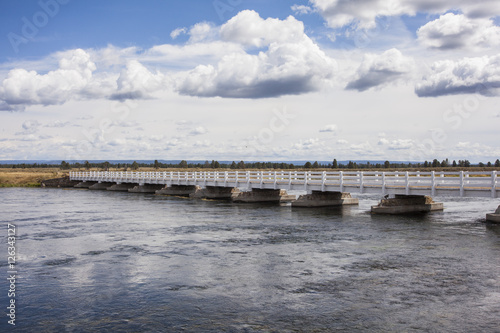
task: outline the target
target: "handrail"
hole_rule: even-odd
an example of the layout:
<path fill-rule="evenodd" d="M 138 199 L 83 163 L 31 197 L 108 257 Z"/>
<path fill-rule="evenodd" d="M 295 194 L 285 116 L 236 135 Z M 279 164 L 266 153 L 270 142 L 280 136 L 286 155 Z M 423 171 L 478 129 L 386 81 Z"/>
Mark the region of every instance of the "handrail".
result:
<path fill-rule="evenodd" d="M 380 188 L 383 195 L 391 188 L 403 188 L 406 194 L 410 194 L 412 189 L 428 189 L 434 196 L 439 189 L 453 189 L 458 190 L 460 196 L 464 196 L 466 190 L 470 189 L 491 191 L 491 196 L 496 197 L 499 190 L 498 172 L 471 172 L 467 171 L 451 172 L 432 172 L 413 171 L 409 172 L 353 171 L 269 171 L 252 170 L 248 171 L 192 171 L 160 172 L 88 171 L 84 172 L 78 171 L 70 171 L 70 179 L 86 181 L 101 181 L 142 183 L 164 183 L 184 185 L 191 184 L 201 184 L 214 183 L 218 186 L 250 186 L 263 188 L 270 183 L 274 189 L 301 186 L 304 190 L 308 190 L 311 186 L 319 186 L 322 191 L 326 191 L 328 186 L 339 187 L 342 193 L 347 188 L 357 188 L 362 194 L 366 188 Z"/>

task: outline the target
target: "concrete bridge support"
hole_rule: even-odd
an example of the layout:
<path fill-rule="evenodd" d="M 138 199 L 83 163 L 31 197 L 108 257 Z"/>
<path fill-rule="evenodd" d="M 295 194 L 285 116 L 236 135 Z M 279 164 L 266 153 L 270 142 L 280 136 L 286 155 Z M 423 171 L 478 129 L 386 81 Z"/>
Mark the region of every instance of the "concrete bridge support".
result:
<path fill-rule="evenodd" d="M 119 191 L 128 192 L 129 190 L 130 189 L 134 187 L 139 184 L 127 183 L 122 183 L 124 184 L 118 184 L 112 185 L 112 186 L 107 188 L 108 191 Z"/>
<path fill-rule="evenodd" d="M 197 198 L 202 199 L 202 198 L 218 200 L 230 200 L 236 197 L 241 193 L 239 189 L 235 188 L 228 187 L 208 186 L 207 187 L 190 194 L 190 198 Z"/>
<path fill-rule="evenodd" d="M 392 215 L 411 213 L 419 213 L 423 212 L 440 211 L 444 209 L 443 203 L 438 203 L 434 202 L 430 196 L 400 195 L 395 195 L 395 197 L 387 199 L 382 199 L 378 206 L 371 206 L 371 213 L 386 214 L 394 214 Z"/>
<path fill-rule="evenodd" d="M 146 185 L 137 185 L 132 188 L 130 188 L 129 187 L 128 192 L 133 193 L 156 193 L 156 191 L 158 191 L 164 188 L 164 185 L 144 184 Z"/>
<path fill-rule="evenodd" d="M 201 189 L 201 187 L 197 185 L 172 185 L 172 186 L 164 188 L 155 192 L 158 195 L 179 196 L 189 197 L 191 193 L 192 194 Z"/>
<path fill-rule="evenodd" d="M 275 190 L 271 189 L 253 189 L 248 192 L 241 192 L 236 196 L 233 199 L 234 202 L 255 203 L 260 203 L 267 202 L 271 203 L 290 202 L 296 199 L 296 195 L 288 195 L 287 190 L 279 189 Z"/>
<path fill-rule="evenodd" d="M 109 182 L 98 182 L 88 188 L 91 190 L 106 190 L 110 187 L 116 184 L 117 183 Z"/>
<path fill-rule="evenodd" d="M 333 206 L 354 205 L 358 205 L 360 201 L 356 198 L 352 198 L 351 193 L 332 192 L 312 191 L 312 194 L 301 195 L 296 201 L 292 202 L 292 207 L 328 207 Z"/>
<path fill-rule="evenodd" d="M 83 181 L 85 182 L 81 182 L 74 186 L 76 188 L 89 188 L 95 184 L 99 183 L 95 181 Z"/>
<path fill-rule="evenodd" d="M 489 214 L 486 215 L 486 220 L 490 222 L 499 223 L 500 223 L 500 206 L 499 206 L 496 211 L 495 213 Z"/>

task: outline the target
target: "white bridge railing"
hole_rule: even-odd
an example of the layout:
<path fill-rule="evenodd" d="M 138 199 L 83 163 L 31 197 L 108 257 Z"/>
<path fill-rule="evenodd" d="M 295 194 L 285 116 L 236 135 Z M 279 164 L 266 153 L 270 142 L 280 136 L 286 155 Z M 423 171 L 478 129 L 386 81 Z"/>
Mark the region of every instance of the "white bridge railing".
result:
<path fill-rule="evenodd" d="M 177 172 L 103 172 L 92 171 L 88 172 L 70 172 L 70 180 L 123 183 L 136 183 L 140 185 L 150 184 L 215 186 L 272 189 L 331 191 L 391 194 L 474 197 L 499 197 L 500 193 L 497 171 L 487 172 L 469 172 L 465 171 L 455 172 L 379 172 L 375 171 L 359 172 L 327 171 L 320 172 L 314 171 L 207 171 L 199 172 L 195 171 Z"/>

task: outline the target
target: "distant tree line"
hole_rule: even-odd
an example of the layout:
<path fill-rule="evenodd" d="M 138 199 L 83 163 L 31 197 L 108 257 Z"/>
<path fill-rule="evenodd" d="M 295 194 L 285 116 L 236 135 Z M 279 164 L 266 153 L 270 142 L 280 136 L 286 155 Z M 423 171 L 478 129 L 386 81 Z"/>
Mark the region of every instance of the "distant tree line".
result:
<path fill-rule="evenodd" d="M 120 169 L 133 171 L 142 168 L 167 169 L 169 168 L 192 169 L 230 169 L 235 170 L 240 169 L 280 169 L 284 170 L 293 169 L 387 169 L 410 168 L 446 168 L 493 167 L 500 168 L 500 161 L 498 158 L 493 164 L 492 162 L 473 164 L 468 160 L 450 161 L 446 159 L 440 162 L 438 159 L 421 163 L 397 163 L 386 161 L 383 163 L 361 163 L 350 161 L 345 164 L 339 163 L 335 159 L 330 163 L 307 162 L 303 165 L 295 165 L 291 163 L 279 162 L 246 162 L 242 161 L 229 163 L 221 163 L 215 160 L 209 161 L 208 160 L 203 163 L 188 163 L 185 159 L 178 163 L 163 163 L 156 160 L 152 163 L 139 163 L 135 161 L 132 163 L 113 163 L 107 162 L 93 163 L 86 161 L 83 163 L 70 163 L 63 161 L 58 166 L 61 170 L 80 169 L 88 170 L 93 169 L 107 170 L 114 169 Z M 0 168 L 19 168 L 23 169 L 52 168 L 57 165 L 42 163 L 35 163 L 31 164 L 24 163 L 20 164 L 1 164 Z"/>

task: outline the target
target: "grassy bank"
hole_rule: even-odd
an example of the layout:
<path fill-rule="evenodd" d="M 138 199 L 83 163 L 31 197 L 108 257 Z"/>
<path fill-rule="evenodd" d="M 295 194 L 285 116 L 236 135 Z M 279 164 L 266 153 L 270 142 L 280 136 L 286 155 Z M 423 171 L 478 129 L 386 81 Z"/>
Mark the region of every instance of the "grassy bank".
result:
<path fill-rule="evenodd" d="M 41 182 L 41 181 L 49 179 L 58 178 L 68 175 L 68 172 L 63 172 L 57 168 L 41 169 L 17 169 L 0 169 L 0 188 L 11 187 L 39 187 Z"/>

